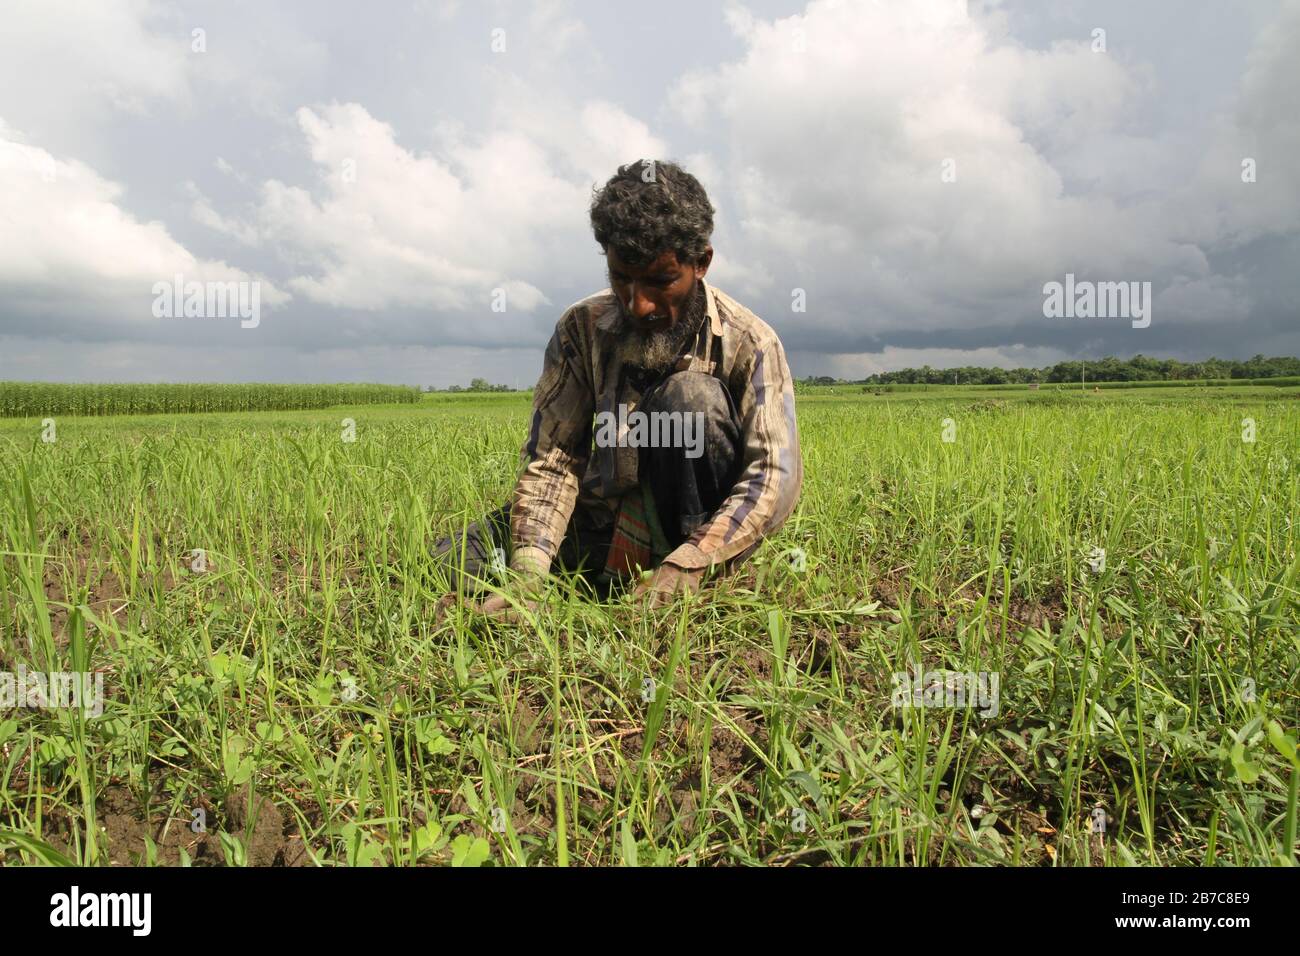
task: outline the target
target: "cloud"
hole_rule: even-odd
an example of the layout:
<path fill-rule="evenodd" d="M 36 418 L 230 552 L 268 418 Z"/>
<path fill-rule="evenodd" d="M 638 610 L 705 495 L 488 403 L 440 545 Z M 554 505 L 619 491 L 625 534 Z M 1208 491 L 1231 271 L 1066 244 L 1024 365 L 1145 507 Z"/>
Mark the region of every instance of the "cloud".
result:
<path fill-rule="evenodd" d="M 438 154 L 403 148 L 393 128 L 354 102 L 299 109 L 297 121 L 316 174 L 310 187 L 271 180 L 262 184 L 259 202 L 246 222 L 220 216 L 201 198 L 192 209 L 197 220 L 250 244 L 268 243 L 289 261 L 312 267 L 291 277 L 288 285 L 310 301 L 333 307 L 372 311 L 404 307 L 482 314 L 491 308 L 495 289 L 505 289 L 510 309 L 529 313 L 552 302 L 535 283 L 566 269 L 590 271 L 587 258 L 579 266 L 578 251 L 593 249 L 584 215 L 590 185 L 584 177 L 609 168 L 610 156 L 627 157 L 659 146 L 644 128 L 609 103 L 594 100 L 576 107 L 568 124 L 548 124 L 534 113 L 535 122 L 506 123 L 478 138 L 443 129 Z M 572 258 L 557 262 L 556 249 Z"/>
<path fill-rule="evenodd" d="M 1158 156 L 1169 147 L 1128 123 L 1151 93 L 1146 70 L 1090 48 L 1090 35 L 1035 51 L 991 31 L 989 21 L 968 15 L 964 4 L 938 0 L 901 4 L 848 4 L 813 0 L 801 15 L 765 22 L 735 7 L 730 18 L 747 51 L 735 61 L 685 76 L 671 93 L 697 127 L 714 133 L 727 144 L 723 186 L 741 226 L 737 253 L 751 270 L 774 277 L 771 319 L 797 349 L 830 344 L 847 351 L 926 333 L 941 348 L 966 330 L 988 328 L 992 346 L 998 329 L 1032 317 L 1041 307 L 1041 284 L 1069 272 L 1099 280 L 1145 280 L 1174 290 L 1164 297 L 1165 321 L 1206 321 L 1220 307 L 1241 314 L 1240 276 L 1217 276 L 1207 253 L 1223 230 L 1185 228 L 1184 194 L 1168 190 L 1152 196 L 1150 176 L 1093 175 Z M 1260 120 L 1278 116 L 1281 76 L 1298 43 L 1274 38 L 1252 57 L 1243 94 Z M 790 316 L 787 289 L 807 290 L 808 315 Z M 1101 332 L 1115 349 L 1141 347 L 1119 329 Z M 1185 290 L 1214 288 L 1217 294 L 1199 299 Z"/>
<path fill-rule="evenodd" d="M 1167 286 L 1155 295 L 1153 306 L 1153 322 L 1156 316 L 1174 315 L 1183 317 L 1185 322 L 1208 322 L 1237 324 L 1249 317 L 1253 303 L 1245 277 L 1212 275 L 1204 278 L 1193 279 L 1183 276 L 1174 276 Z"/>
<path fill-rule="evenodd" d="M 1300 153 L 1300 113 L 1296 112 L 1297 60 L 1300 56 L 1300 0 L 1285 0 L 1276 21 L 1261 32 L 1248 57 L 1232 111 L 1217 122 L 1212 139 L 1192 182 L 1177 193 L 1182 229 L 1206 246 L 1241 246 L 1269 236 L 1296 235 L 1300 229 L 1300 178 L 1295 174 Z M 1245 164 L 1252 166 L 1254 182 L 1245 181 Z"/>
<path fill-rule="evenodd" d="M 9 120 L 26 129 L 42 129 L 45 123 L 103 122 L 105 107 L 132 112 L 144 112 L 154 101 L 179 101 L 188 97 L 187 57 L 189 53 L 189 32 L 157 33 L 150 28 L 167 9 L 161 4 L 147 0 L 7 0 L 4 9 L 4 29 L 0 31 L 0 91 L 22 91 L 22 96 L 4 96 L 4 111 Z"/>
<path fill-rule="evenodd" d="M 79 331 L 97 337 L 140 334 L 141 330 L 158 328 L 151 310 L 154 283 L 182 274 L 187 281 L 254 281 L 254 275 L 220 261 L 200 259 L 175 240 L 160 221 L 140 222 L 121 207 L 123 189 L 77 160 L 60 158 L 28 142 L 0 118 L 0 181 L 6 184 L 0 200 L 0 287 L 5 289 L 7 331 L 17 331 L 25 317 L 31 328 L 49 330 L 48 315 L 57 315 L 59 332 Z M 276 308 L 288 300 L 284 293 L 268 282 L 262 282 L 262 304 Z"/>
<path fill-rule="evenodd" d="M 493 289 L 512 282 L 519 308 L 529 309 L 546 298 L 518 275 L 542 264 L 544 228 L 573 204 L 574 188 L 551 175 L 541 151 L 522 135 L 497 133 L 477 147 L 461 141 L 445 158 L 405 150 L 396 141 L 394 131 L 357 104 L 334 104 L 319 109 L 301 108 L 296 116 L 317 175 L 313 190 L 272 179 L 263 185 L 255 218 L 258 234 L 294 259 L 312 263 L 312 271 L 294 276 L 288 284 L 312 301 L 330 306 L 369 310 L 409 305 L 456 312 L 488 307 Z"/>
<path fill-rule="evenodd" d="M 534 383 L 542 361 L 536 349 L 394 346 L 361 343 L 345 347 L 305 351 L 296 344 L 250 346 L 250 342 L 261 341 L 257 331 L 234 334 L 232 343 L 180 350 L 172 343 L 59 341 L 57 357 L 51 355 L 49 340 L 0 334 L 0 378 L 35 378 L 48 381 L 111 381 L 134 382 L 179 381 L 329 382 L 360 381 L 445 386 L 469 383 L 472 377 L 486 377 L 489 381 L 526 389 Z"/>
<path fill-rule="evenodd" d="M 304 375 L 318 355 L 343 370 L 350 352 L 400 379 L 405 350 L 426 347 L 457 380 L 497 368 L 499 355 L 535 375 L 536 353 L 564 306 L 604 283 L 586 215 L 592 189 L 622 164 L 645 157 L 679 159 L 703 180 L 717 206 L 713 279 L 780 331 L 799 373 L 983 360 L 1019 365 L 1021 356 L 1294 350 L 1300 183 L 1290 170 L 1300 152 L 1300 121 L 1291 105 L 1300 39 L 1300 0 L 1264 0 L 1245 17 L 1204 12 L 1197 23 L 1224 27 L 1211 40 L 1165 22 L 1169 7 L 1111 9 L 1110 53 L 1092 52 L 1089 18 L 1016 0 L 918 0 L 905 4 L 811 1 L 790 17 L 791 3 L 730 3 L 724 16 L 667 4 L 663 18 L 691 13 L 667 55 L 602 11 L 553 0 L 526 5 L 418 0 L 361 24 L 350 4 L 325 0 L 311 9 L 138 0 L 11 0 L 0 44 L 0 226 L 0 333 L 57 335 L 44 367 L 55 369 L 74 342 L 148 342 L 160 373 Z M 181 271 L 188 278 L 257 278 L 280 310 L 254 333 L 225 342 L 226 330 L 151 320 L 149 287 Z M 1042 285 L 1070 273 L 1096 281 L 1151 281 L 1156 299 L 1152 328 L 1042 318 Z M 506 29 L 508 54 L 490 52 L 492 28 Z M 256 340 L 260 356 L 216 362 L 194 354 L 240 356 Z M 206 28 L 207 53 L 190 51 L 192 28 Z M 807 312 L 791 312 L 793 289 L 806 294 Z M 1242 182 L 1244 158 L 1256 164 L 1256 182 Z"/>

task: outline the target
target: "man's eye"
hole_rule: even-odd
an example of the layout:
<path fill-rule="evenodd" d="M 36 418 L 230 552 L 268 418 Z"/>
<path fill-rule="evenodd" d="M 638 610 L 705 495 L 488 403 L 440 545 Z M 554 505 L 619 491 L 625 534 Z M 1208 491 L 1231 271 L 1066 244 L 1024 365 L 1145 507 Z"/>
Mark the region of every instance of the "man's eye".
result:
<path fill-rule="evenodd" d="M 667 278 L 658 278 L 649 280 L 645 280 L 642 284 L 661 289 L 668 288 L 677 280 L 674 276 Z M 612 284 L 625 285 L 633 281 L 627 277 L 611 274 L 609 278 Z"/>

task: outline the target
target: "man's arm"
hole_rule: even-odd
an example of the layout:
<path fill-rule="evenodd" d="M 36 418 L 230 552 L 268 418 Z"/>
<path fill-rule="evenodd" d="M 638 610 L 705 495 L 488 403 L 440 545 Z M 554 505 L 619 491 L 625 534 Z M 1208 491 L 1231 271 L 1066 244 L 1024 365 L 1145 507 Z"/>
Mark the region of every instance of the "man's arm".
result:
<path fill-rule="evenodd" d="M 512 569 L 531 575 L 546 575 L 559 547 L 577 499 L 581 477 L 590 453 L 594 398 L 575 331 L 567 313 L 558 324 L 545 353 L 543 372 L 534 392 L 534 404 L 529 434 L 522 450 L 523 469 L 513 494 L 511 511 Z"/>
<path fill-rule="evenodd" d="M 744 436 L 743 465 L 741 476 L 717 511 L 680 546 L 666 557 L 663 564 L 698 576 L 711 567 L 719 566 L 752 548 L 782 525 L 796 506 L 801 487 L 803 468 L 795 415 L 793 383 L 781 344 L 774 336 L 760 338 L 741 370 L 747 383 L 739 407 Z"/>

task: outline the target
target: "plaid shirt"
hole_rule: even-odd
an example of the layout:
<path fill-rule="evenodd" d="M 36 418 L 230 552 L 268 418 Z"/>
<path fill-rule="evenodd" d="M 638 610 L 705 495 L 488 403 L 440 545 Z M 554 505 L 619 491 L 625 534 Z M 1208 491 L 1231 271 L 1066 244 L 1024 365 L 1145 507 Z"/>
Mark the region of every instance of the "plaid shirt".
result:
<path fill-rule="evenodd" d="M 512 566 L 517 570 L 549 570 L 575 506 L 590 510 L 600 525 L 617 526 L 623 505 L 641 501 L 637 475 L 639 449 L 630 447 L 593 447 L 593 418 L 598 411 L 616 412 L 620 403 L 632 410 L 650 384 L 635 364 L 640 349 L 635 331 L 627 328 L 613 291 L 605 289 L 572 305 L 560 319 L 546 350 L 543 371 L 535 390 L 530 433 L 522 451 L 522 471 L 513 496 L 511 516 Z M 703 371 L 720 379 L 729 391 L 743 427 L 743 466 L 739 478 L 719 508 L 684 542 L 663 559 L 682 570 L 708 569 L 744 554 L 788 519 L 799 497 L 803 470 L 795 414 L 793 384 L 781 343 L 771 328 L 738 302 L 704 282 L 706 314 L 692 343 L 688 343 L 675 369 Z"/>

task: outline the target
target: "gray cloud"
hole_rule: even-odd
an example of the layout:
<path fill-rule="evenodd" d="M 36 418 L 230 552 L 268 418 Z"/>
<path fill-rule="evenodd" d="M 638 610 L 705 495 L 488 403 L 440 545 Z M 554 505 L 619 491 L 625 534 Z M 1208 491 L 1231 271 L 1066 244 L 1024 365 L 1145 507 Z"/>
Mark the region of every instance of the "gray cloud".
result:
<path fill-rule="evenodd" d="M 565 306 L 604 285 L 603 266 L 585 220 L 590 190 L 619 164 L 648 154 L 680 159 L 700 175 L 719 209 L 712 280 L 765 317 L 783 335 L 797 374 L 857 374 L 909 364 L 1041 364 L 1067 357 L 1142 352 L 1188 358 L 1300 351 L 1295 265 L 1300 233 L 1300 123 L 1292 107 L 1300 52 L 1300 0 L 1258 0 L 1230 10 L 1113 3 L 973 3 L 933 0 L 908 4 L 733 3 L 711 16 L 682 1 L 634 30 L 606 5 L 542 0 L 534 4 L 419 2 L 359 20 L 354 4 L 153 3 L 141 0 L 56 5 L 14 0 L 0 50 L 0 378 L 357 379 L 450 383 L 478 375 L 530 382 L 551 326 Z M 1151 281 L 1156 298 L 1152 327 L 1134 330 L 1125 320 L 1045 319 L 1042 286 L 1069 273 L 1097 281 Z M 262 282 L 264 315 L 254 330 L 230 320 L 154 318 L 151 286 L 178 273 L 194 279 Z M 805 292 L 807 312 L 792 312 L 792 290 Z M 1093 51 L 1096 28 L 1105 29 L 1106 52 Z M 1249 157 L 1257 181 L 1241 181 Z"/>

